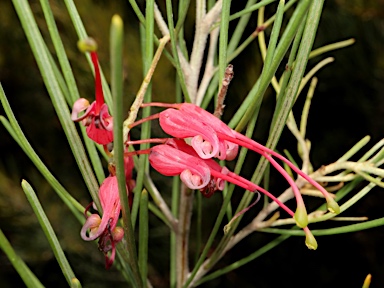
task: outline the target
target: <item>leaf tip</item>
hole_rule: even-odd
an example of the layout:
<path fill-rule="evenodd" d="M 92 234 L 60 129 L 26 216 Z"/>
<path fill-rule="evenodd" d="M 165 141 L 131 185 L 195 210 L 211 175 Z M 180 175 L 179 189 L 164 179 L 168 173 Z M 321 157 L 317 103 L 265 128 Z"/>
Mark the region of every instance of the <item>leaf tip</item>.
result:
<path fill-rule="evenodd" d="M 119 28 L 123 26 L 123 21 L 121 17 L 117 14 L 115 14 L 114 16 L 113 14 L 112 21 L 112 25 L 113 25 Z"/>

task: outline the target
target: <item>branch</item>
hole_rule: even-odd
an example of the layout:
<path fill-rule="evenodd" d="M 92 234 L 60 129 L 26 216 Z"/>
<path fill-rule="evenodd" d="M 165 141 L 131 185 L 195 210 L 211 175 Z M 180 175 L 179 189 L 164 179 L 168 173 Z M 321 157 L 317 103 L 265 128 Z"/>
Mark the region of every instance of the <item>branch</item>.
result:
<path fill-rule="evenodd" d="M 198 0 L 196 3 L 196 22 L 195 33 L 192 51 L 190 59 L 190 63 L 191 73 L 188 78 L 187 85 L 190 96 L 193 103 L 196 103 L 198 80 L 200 75 L 203 57 L 206 46 L 206 42 L 212 26 L 219 18 L 222 6 L 222 0 L 217 1 L 216 3 L 206 15 L 205 12 L 205 0 Z"/>
<path fill-rule="evenodd" d="M 219 28 L 216 28 L 211 31 L 210 36 L 210 41 L 207 59 L 203 76 L 197 92 L 196 101 L 196 105 L 200 106 L 202 102 L 206 92 L 207 88 L 209 85 L 214 74 L 217 70 L 214 65 L 214 59 L 216 52 L 219 33 Z"/>

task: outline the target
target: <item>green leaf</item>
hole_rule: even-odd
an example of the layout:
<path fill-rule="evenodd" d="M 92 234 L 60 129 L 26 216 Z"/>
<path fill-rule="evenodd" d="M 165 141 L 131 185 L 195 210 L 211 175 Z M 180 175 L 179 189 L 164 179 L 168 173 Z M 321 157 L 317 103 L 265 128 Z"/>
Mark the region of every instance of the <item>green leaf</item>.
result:
<path fill-rule="evenodd" d="M 114 137 L 114 160 L 116 167 L 116 174 L 118 181 L 119 193 L 122 210 L 125 244 L 126 242 L 126 250 L 129 255 L 129 264 L 134 276 L 133 283 L 138 287 L 142 287 L 142 284 L 137 261 L 135 239 L 132 226 L 131 214 L 128 203 L 127 191 L 124 167 L 124 154 L 123 131 L 123 76 L 123 69 L 122 65 L 123 61 L 122 53 L 123 49 L 123 38 L 124 32 L 123 22 L 119 15 L 114 15 L 111 22 L 110 41 L 111 65 L 111 69 L 112 73 L 111 77 L 113 101 L 114 123 L 113 127 Z"/>
<path fill-rule="evenodd" d="M 18 256 L 5 236 L 1 229 L 0 230 L 0 247 L 1 249 L 6 255 L 15 269 L 22 279 L 25 284 L 28 288 L 42 288 L 44 287 L 39 280 L 29 268 L 22 259 Z"/>
<path fill-rule="evenodd" d="M 63 274 L 68 282 L 69 286 L 72 286 L 72 283 L 79 283 L 78 281 L 74 281 L 74 279 L 77 279 L 68 261 L 65 256 L 61 246 L 51 225 L 37 197 L 33 189 L 27 181 L 24 180 L 20 183 L 32 208 L 37 217 L 40 224 L 48 241 L 59 264 Z"/>
<path fill-rule="evenodd" d="M 148 218 L 148 192 L 144 189 L 141 194 L 140 204 L 139 227 L 139 254 L 138 258 L 141 275 L 142 279 L 143 287 L 147 286 L 146 285 L 148 270 L 148 236 L 149 232 L 148 223 L 149 219 Z"/>
<path fill-rule="evenodd" d="M 84 150 L 83 146 L 74 124 L 70 117 L 70 113 L 64 96 L 61 90 L 57 80 L 54 76 L 54 70 L 51 65 L 45 44 L 29 5 L 26 0 L 12 0 L 28 40 L 42 76 L 44 82 L 52 101 L 54 107 L 68 140 L 74 156 L 85 182 L 97 207 L 101 210 L 101 206 L 98 197 L 98 184 L 95 178 L 94 174 Z"/>
<path fill-rule="evenodd" d="M 50 184 L 57 194 L 80 222 L 82 222 L 83 218 L 82 214 L 85 210 L 84 207 L 73 198 L 60 183 L 52 174 L 39 157 L 32 147 L 22 131 L 14 115 L 7 99 L 4 93 L 1 83 L 0 84 L 0 99 L 5 112 L 8 117 L 9 121 L 2 116 L 1 115 L 0 120 L 13 138 L 23 150 L 25 154 L 29 157 L 36 167 L 45 178 L 49 184 Z"/>

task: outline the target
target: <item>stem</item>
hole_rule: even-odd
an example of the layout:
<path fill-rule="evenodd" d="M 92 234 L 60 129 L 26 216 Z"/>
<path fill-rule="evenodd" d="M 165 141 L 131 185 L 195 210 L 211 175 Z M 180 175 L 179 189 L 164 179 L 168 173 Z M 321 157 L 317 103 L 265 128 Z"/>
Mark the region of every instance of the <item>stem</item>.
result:
<path fill-rule="evenodd" d="M 205 0 L 197 0 L 196 3 L 196 22 L 195 33 L 192 51 L 190 59 L 190 67 L 191 73 L 186 80 L 189 93 L 192 103 L 196 103 L 196 99 L 198 86 L 198 81 L 201 69 L 204 53 L 206 46 L 206 42 L 212 26 L 219 18 L 222 6 L 222 0 L 217 1 L 216 3 L 206 15 Z"/>
<path fill-rule="evenodd" d="M 128 118 L 124 122 L 123 126 L 123 130 L 124 142 L 128 141 L 128 136 L 130 129 L 130 125 L 135 122 L 139 110 L 144 100 L 144 96 L 151 81 L 154 72 L 166 44 L 170 40 L 168 35 L 160 39 L 160 42 L 157 50 L 153 58 L 152 63 L 146 75 L 136 96 L 135 100 L 130 109 Z"/>
<path fill-rule="evenodd" d="M 139 228 L 139 254 L 138 258 L 141 275 L 142 279 L 143 287 L 146 287 L 147 276 L 148 272 L 148 221 L 149 223 L 148 214 L 148 192 L 144 189 L 141 194 L 140 205 L 140 214 L 139 219 L 140 223 Z"/>
<path fill-rule="evenodd" d="M 194 192 L 190 190 L 183 184 L 181 187 L 181 193 L 179 205 L 179 223 L 178 230 L 176 234 L 176 257 L 177 279 L 177 287 L 182 287 L 187 279 L 189 272 L 188 258 L 189 236 L 191 220 L 193 206 Z"/>

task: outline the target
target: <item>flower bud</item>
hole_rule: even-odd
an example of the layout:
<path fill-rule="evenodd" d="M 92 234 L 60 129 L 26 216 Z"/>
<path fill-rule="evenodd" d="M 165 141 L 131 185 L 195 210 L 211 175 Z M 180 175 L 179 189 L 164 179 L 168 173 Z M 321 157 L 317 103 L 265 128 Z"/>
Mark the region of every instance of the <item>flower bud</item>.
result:
<path fill-rule="evenodd" d="M 123 239 L 124 235 L 124 231 L 122 227 L 115 227 L 113 231 L 112 230 L 112 235 L 113 239 L 116 243 L 121 241 Z"/>

